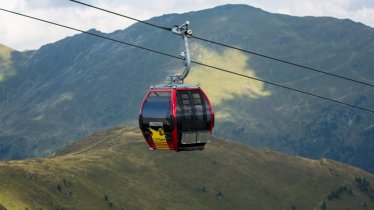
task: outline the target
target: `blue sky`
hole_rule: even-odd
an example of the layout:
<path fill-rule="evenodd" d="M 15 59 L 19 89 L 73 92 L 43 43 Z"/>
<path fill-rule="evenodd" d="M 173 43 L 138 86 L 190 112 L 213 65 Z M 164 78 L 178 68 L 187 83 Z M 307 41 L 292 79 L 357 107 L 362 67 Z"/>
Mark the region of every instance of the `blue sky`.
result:
<path fill-rule="evenodd" d="M 141 19 L 146 19 L 168 13 L 179 13 L 210 8 L 218 5 L 229 4 L 246 4 L 257 7 L 270 12 L 286 14 L 298 16 L 330 16 L 338 18 L 347 18 L 374 27 L 374 0 L 263 0 L 186 0 L 184 1 L 176 0 L 82 0 L 81 1 Z M 134 22 L 99 11 L 81 6 L 67 0 L 0 0 L 0 7 L 6 9 L 28 14 L 67 25 L 85 30 L 92 28 L 105 32 L 111 32 L 117 29 L 123 29 Z M 0 43 L 4 44 L 17 50 L 36 49 L 45 44 L 50 43 L 74 34 L 75 32 L 42 23 L 40 23 L 0 11 Z"/>

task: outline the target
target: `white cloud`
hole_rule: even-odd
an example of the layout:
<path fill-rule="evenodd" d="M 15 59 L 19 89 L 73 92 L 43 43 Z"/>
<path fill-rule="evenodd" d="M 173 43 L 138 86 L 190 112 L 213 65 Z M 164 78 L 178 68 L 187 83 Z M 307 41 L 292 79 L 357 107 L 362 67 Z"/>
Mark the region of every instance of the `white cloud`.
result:
<path fill-rule="evenodd" d="M 374 8 L 363 8 L 351 14 L 350 18 L 356 21 L 362 22 L 363 23 L 372 27 L 374 27 Z"/>
<path fill-rule="evenodd" d="M 120 17 L 108 14 L 104 12 L 70 3 L 70 5 L 62 4 L 55 6 L 51 5 L 50 1 L 37 0 L 32 3 L 26 0 L 6 1 L 1 0 L 0 7 L 2 8 L 14 11 L 65 25 L 84 30 L 88 30 L 94 28 L 104 32 L 111 32 L 117 29 L 122 29 L 135 22 Z M 0 31 L 0 42 L 6 45 L 18 50 L 35 49 L 45 44 L 56 41 L 70 35 L 76 34 L 77 32 L 26 18 L 0 11 Z M 101 0 L 96 5 L 136 17 L 143 19 L 151 16 L 148 11 L 144 11 L 124 5 L 110 5 Z M 37 6 L 36 2 L 43 2 Z"/>
<path fill-rule="evenodd" d="M 217 0 L 213 1 L 209 0 L 190 0 L 186 1 L 172 0 L 139 0 L 135 1 L 125 0 L 81 0 L 83 1 L 104 8 L 141 19 L 146 19 L 168 13 L 178 13 L 209 8 L 219 5 L 231 3 L 232 4 L 247 4 L 261 8 L 266 11 L 275 12 L 299 16 L 331 16 L 339 18 L 349 18 L 366 24 L 374 27 L 374 1 L 370 0 L 285 0 L 281 1 L 271 0 Z M 100 11 L 82 6 L 69 1 L 43 0 L 1 0 L 0 7 L 6 9 L 16 11 L 56 22 L 81 29 L 86 30 L 94 28 L 104 32 L 111 32 L 117 29 L 122 29 L 133 23 L 132 21 Z M 18 50 L 35 49 L 45 44 L 56 41 L 76 32 L 17 16 L 0 11 L 0 42 Z"/>
<path fill-rule="evenodd" d="M 279 13 L 294 15 L 297 16 L 329 16 L 344 19 L 348 18 L 353 20 L 357 22 L 361 22 L 374 28 L 374 4 L 365 0 L 331 0 L 327 1 L 317 0 L 311 0 L 297 1 L 295 0 L 284 6 L 278 8 L 274 10 Z"/>

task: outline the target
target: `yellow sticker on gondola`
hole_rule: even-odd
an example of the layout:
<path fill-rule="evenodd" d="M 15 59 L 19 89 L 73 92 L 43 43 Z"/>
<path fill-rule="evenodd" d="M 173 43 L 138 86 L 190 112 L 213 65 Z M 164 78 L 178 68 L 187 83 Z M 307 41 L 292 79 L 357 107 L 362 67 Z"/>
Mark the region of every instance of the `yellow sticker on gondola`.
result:
<path fill-rule="evenodd" d="M 166 141 L 166 137 L 162 128 L 158 128 L 158 130 L 153 130 L 155 129 L 150 128 L 151 134 L 152 132 L 151 136 L 155 145 L 157 149 L 169 149 L 168 145 Z"/>

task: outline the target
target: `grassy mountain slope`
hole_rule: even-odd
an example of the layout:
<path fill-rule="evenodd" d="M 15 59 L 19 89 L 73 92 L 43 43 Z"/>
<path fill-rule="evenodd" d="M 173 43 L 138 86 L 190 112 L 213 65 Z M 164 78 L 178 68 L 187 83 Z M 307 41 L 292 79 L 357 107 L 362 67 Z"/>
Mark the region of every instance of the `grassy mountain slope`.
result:
<path fill-rule="evenodd" d="M 213 139 L 204 151 L 188 152 L 149 151 L 137 129 L 126 127 L 117 127 L 85 138 L 61 151 L 54 157 L 18 161 L 0 162 L 0 204 L 9 209 L 167 209 L 321 209 L 324 204 L 329 209 L 370 209 L 374 207 L 374 176 L 347 165 L 328 160 L 313 160 L 285 155 L 266 149 L 256 149 L 227 140 Z M 365 179 L 369 186 L 362 184 Z"/>
<path fill-rule="evenodd" d="M 167 74 L 181 69 L 182 62 L 86 35 L 80 34 L 42 47 L 37 51 L 12 55 L 13 63 L 16 74 L 0 84 L 0 118 L 1 122 L 0 141 L 0 159 L 21 159 L 26 157 L 47 156 L 69 142 L 96 131 L 126 122 L 135 121 L 141 101 L 150 85 L 160 83 Z M 215 72 L 193 65 L 189 82 L 199 82 L 212 95 L 218 118 L 215 131 L 216 135 L 260 147 L 267 147 L 291 154 L 314 158 L 325 157 L 349 163 L 374 173 L 374 144 L 372 140 L 374 135 L 374 115 L 287 91 L 267 85 Z M 148 21 L 165 26 L 170 26 L 190 20 L 194 34 L 209 39 L 317 68 L 363 81 L 373 81 L 374 29 L 351 21 L 331 18 L 295 17 L 270 13 L 245 5 L 225 5 L 216 8 L 182 14 L 171 14 L 153 18 Z M 373 89 L 266 60 L 255 56 L 236 52 L 192 39 L 193 59 L 299 89 L 370 108 L 374 107 Z M 92 32 L 176 55 L 182 50 L 182 41 L 178 36 L 140 24 L 105 35 L 92 29 Z M 26 59 L 15 59 L 17 55 Z"/>
<path fill-rule="evenodd" d="M 0 45 L 0 82 L 1 82 L 6 79 L 4 78 L 8 76 L 13 72 L 11 71 L 12 65 L 11 58 L 11 54 L 13 50 L 1 44 Z"/>

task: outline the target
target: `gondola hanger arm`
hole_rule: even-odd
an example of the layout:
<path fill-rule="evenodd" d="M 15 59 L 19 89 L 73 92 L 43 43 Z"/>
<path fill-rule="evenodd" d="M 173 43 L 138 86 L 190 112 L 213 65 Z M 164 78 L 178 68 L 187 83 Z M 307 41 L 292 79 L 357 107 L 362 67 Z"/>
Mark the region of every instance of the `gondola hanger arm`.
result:
<path fill-rule="evenodd" d="M 184 42 L 185 51 L 181 52 L 180 55 L 184 60 L 184 65 L 185 65 L 184 70 L 181 75 L 173 76 L 169 76 L 169 80 L 173 83 L 183 83 L 184 79 L 188 76 L 190 68 L 191 60 L 190 55 L 189 44 L 188 39 L 192 37 L 192 31 L 189 27 L 189 21 L 186 21 L 185 23 L 179 26 L 175 26 L 171 28 L 171 32 L 172 32 L 179 35 L 183 38 Z"/>

